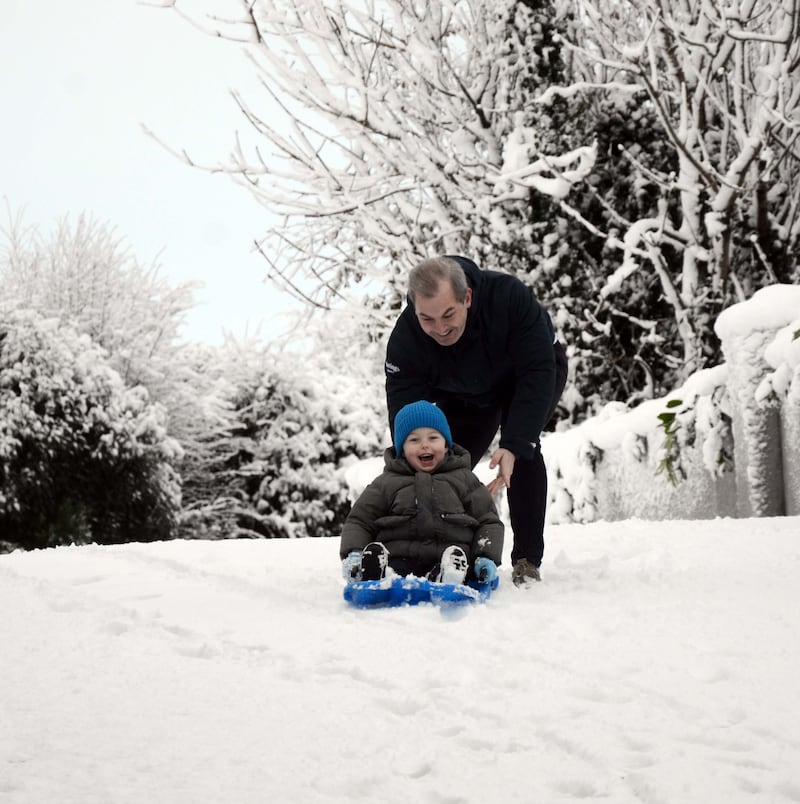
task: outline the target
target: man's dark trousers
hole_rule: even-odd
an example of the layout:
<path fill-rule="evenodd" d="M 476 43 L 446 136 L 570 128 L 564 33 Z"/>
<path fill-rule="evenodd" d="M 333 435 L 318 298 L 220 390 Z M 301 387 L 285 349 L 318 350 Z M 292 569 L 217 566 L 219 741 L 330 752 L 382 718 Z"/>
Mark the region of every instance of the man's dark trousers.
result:
<path fill-rule="evenodd" d="M 536 443 L 533 457 L 529 459 L 516 458 L 510 486 L 507 493 L 513 538 L 511 558 L 512 565 L 523 557 L 539 568 L 544 552 L 544 529 L 548 487 L 546 470 L 540 445 Z M 457 402 L 441 402 L 440 406 L 447 417 L 451 430 L 453 441 L 466 449 L 470 453 L 473 470 L 486 453 L 501 424 L 503 416 L 503 406 L 479 407 Z M 553 401 L 547 417 L 548 422 L 552 416 L 565 387 L 567 376 L 567 363 L 565 350 L 557 343 L 556 356 L 556 380 Z"/>

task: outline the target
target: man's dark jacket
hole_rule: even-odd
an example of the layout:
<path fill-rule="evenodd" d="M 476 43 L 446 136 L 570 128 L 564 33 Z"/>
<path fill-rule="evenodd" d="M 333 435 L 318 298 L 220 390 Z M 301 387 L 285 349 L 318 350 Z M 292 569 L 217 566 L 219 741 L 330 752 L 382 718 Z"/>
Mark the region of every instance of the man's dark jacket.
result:
<path fill-rule="evenodd" d="M 464 257 L 450 257 L 460 264 L 473 291 L 464 334 L 453 346 L 441 346 L 422 330 L 411 299 L 401 314 L 389 339 L 386 357 L 386 390 L 390 429 L 400 407 L 424 398 L 445 408 L 466 405 L 480 414 L 480 408 L 503 407 L 500 446 L 523 458 L 531 458 L 552 407 L 555 384 L 554 333 L 549 316 L 527 287 L 515 277 L 497 272 L 480 270 L 474 262 Z"/>

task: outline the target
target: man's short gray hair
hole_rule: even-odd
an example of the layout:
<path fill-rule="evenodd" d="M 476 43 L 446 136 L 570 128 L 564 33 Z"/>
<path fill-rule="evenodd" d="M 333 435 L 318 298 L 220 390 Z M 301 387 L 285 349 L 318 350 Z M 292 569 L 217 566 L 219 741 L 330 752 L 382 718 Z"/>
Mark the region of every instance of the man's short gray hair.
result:
<path fill-rule="evenodd" d="M 469 286 L 465 273 L 457 261 L 448 257 L 437 257 L 427 259 L 417 264 L 410 272 L 409 279 L 408 294 L 413 303 L 419 295 L 424 298 L 432 298 L 438 293 L 440 282 L 449 282 L 452 288 L 457 302 L 464 304 Z"/>

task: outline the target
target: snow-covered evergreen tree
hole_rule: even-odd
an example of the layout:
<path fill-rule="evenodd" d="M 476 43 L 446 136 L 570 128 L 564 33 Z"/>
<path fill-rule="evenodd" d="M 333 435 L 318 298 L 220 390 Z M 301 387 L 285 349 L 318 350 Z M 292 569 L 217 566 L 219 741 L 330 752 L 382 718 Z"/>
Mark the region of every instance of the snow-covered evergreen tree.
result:
<path fill-rule="evenodd" d="M 383 445 L 385 428 L 379 358 L 359 346 L 330 330 L 326 340 L 340 344 L 325 352 L 285 352 L 247 342 L 228 341 L 219 351 L 208 376 L 225 373 L 233 419 L 228 426 L 209 433 L 203 448 L 182 465 L 185 502 L 180 531 L 187 537 L 220 538 L 238 537 L 275 538 L 336 535 L 350 507 L 344 471 L 353 461 L 375 454 Z M 332 366 L 331 353 L 339 357 Z"/>
<path fill-rule="evenodd" d="M 8 446 L 7 484 L 9 527 L 14 543 L 26 546 L 105 539 L 110 541 L 172 537 L 207 538 L 323 535 L 333 533 L 350 508 L 343 471 L 348 462 L 381 449 L 383 420 L 377 405 L 381 362 L 375 351 L 364 348 L 348 316 L 329 321 L 324 339 L 335 347 L 339 362 L 332 366 L 330 355 L 287 353 L 253 340 L 227 342 L 221 348 L 183 342 L 177 337 L 180 321 L 191 300 L 191 286 L 172 288 L 160 278 L 155 267 L 145 272 L 109 227 L 81 216 L 73 227 L 64 219 L 49 238 L 15 220 L 7 231 L 0 266 L 0 282 L 7 295 L 3 309 L 11 331 L 21 329 L 30 361 L 51 367 L 30 369 L 34 376 L 67 374 L 79 385 L 74 390 L 56 382 L 27 386 L 36 400 L 53 394 L 58 416 L 36 424 L 29 409 L 24 419 L 8 418 L 8 443 L 21 439 L 25 446 L 19 455 Z M 152 423 L 157 420 L 161 440 L 170 448 L 156 461 L 154 449 L 122 458 L 116 481 L 108 486 L 114 503 L 98 500 L 103 488 L 92 473 L 108 469 L 103 452 L 85 457 L 83 441 L 67 438 L 65 433 L 82 433 L 95 427 L 101 409 L 116 409 L 120 393 L 131 410 L 135 401 L 142 408 L 132 418 L 147 441 Z M 111 378 L 103 396 L 93 397 L 71 363 L 97 367 L 98 376 Z M 141 500 L 148 500 L 154 521 L 144 521 L 135 510 Z M 53 438 L 61 444 L 51 467 L 39 453 L 51 453 Z M 39 479 L 17 489 L 17 474 Z M 363 388 L 363 403 L 351 401 L 358 388 Z M 129 511 L 128 524 L 115 518 L 123 510 Z M 61 352 L 49 339 L 64 338 Z M 147 426 L 139 419 L 146 411 L 152 418 Z M 77 400 L 64 415 L 65 399 Z M 83 492 L 70 491 L 77 477 Z M 3 375 L 11 387 L 16 387 L 13 375 Z M 96 536 L 102 519 L 104 536 Z"/>

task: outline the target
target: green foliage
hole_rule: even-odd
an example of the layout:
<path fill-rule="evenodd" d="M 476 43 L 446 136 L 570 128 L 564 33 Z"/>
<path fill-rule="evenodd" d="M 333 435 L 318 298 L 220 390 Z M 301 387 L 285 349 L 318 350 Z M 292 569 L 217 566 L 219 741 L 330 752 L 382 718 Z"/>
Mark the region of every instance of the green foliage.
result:
<path fill-rule="evenodd" d="M 77 545 L 91 543 L 91 532 L 85 507 L 81 502 L 65 496 L 63 499 L 53 504 L 49 510 L 35 512 L 33 519 L 34 524 L 27 544 L 22 546 L 55 546 L 75 544 Z"/>
<path fill-rule="evenodd" d="M 670 483 L 675 487 L 681 479 L 685 479 L 686 475 L 680 460 L 680 445 L 678 439 L 678 432 L 682 427 L 674 409 L 683 406 L 682 400 L 672 399 L 667 402 L 666 406 L 668 410 L 659 414 L 658 418 L 665 435 L 660 452 L 661 457 L 658 468 L 656 473 L 665 473 Z"/>

